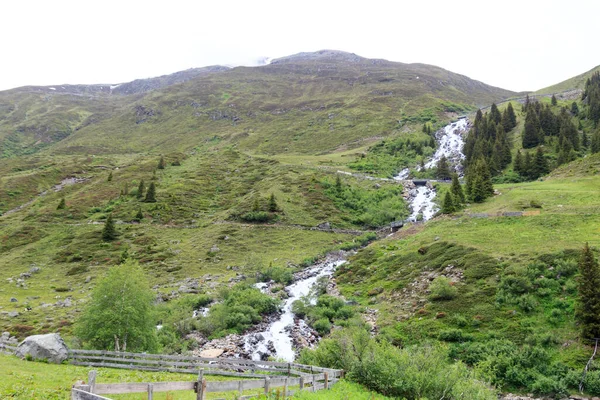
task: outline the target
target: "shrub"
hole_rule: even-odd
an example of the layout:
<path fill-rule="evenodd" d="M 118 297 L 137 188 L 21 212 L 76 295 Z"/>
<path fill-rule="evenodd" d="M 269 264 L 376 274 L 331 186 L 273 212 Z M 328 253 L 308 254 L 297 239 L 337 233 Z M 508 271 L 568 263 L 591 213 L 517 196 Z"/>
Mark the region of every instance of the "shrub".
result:
<path fill-rule="evenodd" d="M 272 280 L 277 283 L 287 285 L 291 283 L 293 279 L 293 274 L 290 268 L 279 266 L 275 266 L 269 265 L 269 268 L 264 268 L 259 274 L 259 280 L 262 282 L 267 282 Z"/>
<path fill-rule="evenodd" d="M 459 342 L 468 341 L 472 340 L 472 335 L 463 333 L 463 331 L 459 329 L 453 328 L 442 330 L 439 334 L 437 339 L 448 342 Z"/>
<path fill-rule="evenodd" d="M 370 389 L 395 398 L 422 399 L 426 398 L 433 399 L 441 398 L 450 399 L 475 399 L 487 400 L 495 399 L 494 392 L 475 379 L 472 373 L 461 362 L 453 365 L 448 364 L 448 353 L 441 347 L 427 346 L 411 347 L 399 349 L 385 341 L 379 342 L 372 338 L 367 331 L 359 327 L 336 330 L 329 339 L 324 339 L 314 351 L 306 349 L 301 352 L 299 363 L 314 364 L 325 367 L 344 369 L 348 379 L 359 383 Z"/>
<path fill-rule="evenodd" d="M 323 336 L 327 334 L 331 331 L 331 324 L 328 318 L 322 318 L 318 320 L 313 324 L 313 328 L 322 336 Z"/>
<path fill-rule="evenodd" d="M 241 216 L 241 219 L 247 222 L 257 222 L 261 223 L 264 222 L 268 222 L 271 218 L 270 214 L 266 212 L 262 211 L 252 211 L 247 213 L 246 213 Z"/>
<path fill-rule="evenodd" d="M 434 279 L 429 288 L 431 293 L 429 297 L 432 300 L 451 300 L 457 296 L 457 288 L 451 285 L 449 279 L 443 276 L 439 276 Z"/>

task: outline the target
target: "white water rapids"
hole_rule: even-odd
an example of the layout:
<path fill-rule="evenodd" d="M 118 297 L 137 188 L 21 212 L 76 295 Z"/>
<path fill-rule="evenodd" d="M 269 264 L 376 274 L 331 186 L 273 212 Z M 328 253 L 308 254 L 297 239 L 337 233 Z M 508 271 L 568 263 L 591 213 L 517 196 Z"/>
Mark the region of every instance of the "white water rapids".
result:
<path fill-rule="evenodd" d="M 294 315 L 291 310 L 292 303 L 309 294 L 312 288 L 320 277 L 326 276 L 330 277 L 333 273 L 336 267 L 346 262 L 344 259 L 339 261 L 318 263 L 306 271 L 308 278 L 301 279 L 295 282 L 286 288 L 290 297 L 286 299 L 280 316 L 268 326 L 267 330 L 260 332 L 256 332 L 246 335 L 245 340 L 245 350 L 251 355 L 253 360 L 261 360 L 261 356 L 265 354 L 270 354 L 279 359 L 283 359 L 291 363 L 295 358 L 295 351 L 292 345 L 292 340 L 288 332 L 294 323 Z M 273 346 L 276 353 L 272 354 L 268 347 L 270 341 Z M 260 283 L 256 286 L 263 289 L 265 285 Z M 305 321 L 300 320 L 301 329 Z"/>
<path fill-rule="evenodd" d="M 461 173 L 460 164 L 465 157 L 462 151 L 464 144 L 463 134 L 468 130 L 469 122 L 467 118 L 462 118 L 447 125 L 443 128 L 436 132 L 436 138 L 438 142 L 438 147 L 432 158 L 428 162 L 424 164 L 425 169 L 435 168 L 440 159 L 444 156 L 459 174 Z M 433 201 L 436 195 L 435 190 L 429 185 L 417 186 L 410 191 L 411 214 L 406 221 L 415 222 L 419 220 L 425 221 L 433 217 L 438 210 L 437 206 Z M 405 167 L 398 175 L 393 178 L 397 180 L 407 180 L 410 175 L 410 169 Z"/>

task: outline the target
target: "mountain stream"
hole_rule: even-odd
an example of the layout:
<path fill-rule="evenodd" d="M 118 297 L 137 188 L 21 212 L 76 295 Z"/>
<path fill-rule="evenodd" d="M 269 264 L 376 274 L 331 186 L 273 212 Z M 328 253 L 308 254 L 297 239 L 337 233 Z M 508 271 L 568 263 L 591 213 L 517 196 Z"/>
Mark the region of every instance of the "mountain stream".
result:
<path fill-rule="evenodd" d="M 295 317 L 291 310 L 293 302 L 305 296 L 309 295 L 313 287 L 322 276 L 331 277 L 336 268 L 346 262 L 344 253 L 337 253 L 297 274 L 295 281 L 284 289 L 288 293 L 289 297 L 285 299 L 281 314 L 272 319 L 264 330 L 247 333 L 243 338 L 244 351 L 255 360 L 265 359 L 270 356 L 290 362 L 296 358 L 296 342 L 300 340 L 310 345 L 310 341 L 306 339 L 314 335 L 314 331 L 307 326 L 306 322 Z M 450 164 L 460 173 L 460 162 L 464 157 L 462 150 L 464 143 L 462 135 L 468 130 L 469 122 L 465 117 L 446 126 L 435 134 L 439 144 L 438 148 L 432 158 L 425 165 L 426 169 L 434 168 L 441 157 L 445 155 Z M 428 184 L 423 186 L 416 186 L 411 190 L 409 200 L 412 212 L 407 221 L 428 220 L 437 212 L 437 207 L 433 201 L 436 194 L 432 186 Z M 409 178 L 410 171 L 406 169 L 396 176 L 395 180 L 405 180 Z M 257 283 L 256 287 L 266 292 L 270 291 L 267 283 Z M 207 309 L 197 311 L 205 314 Z"/>

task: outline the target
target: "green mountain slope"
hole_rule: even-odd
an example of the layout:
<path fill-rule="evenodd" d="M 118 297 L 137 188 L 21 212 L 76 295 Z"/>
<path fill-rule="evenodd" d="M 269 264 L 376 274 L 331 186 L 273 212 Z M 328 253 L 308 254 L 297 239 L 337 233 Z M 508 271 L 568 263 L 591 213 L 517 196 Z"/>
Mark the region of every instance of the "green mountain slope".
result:
<path fill-rule="evenodd" d="M 186 151 L 206 140 L 215 139 L 239 146 L 243 150 L 264 154 L 297 153 L 308 154 L 327 153 L 367 138 L 387 136 L 401 131 L 408 125 L 425 121 L 440 122 L 449 119 L 449 114 L 460 113 L 512 96 L 514 92 L 492 87 L 437 67 L 421 64 L 406 64 L 367 59 L 343 52 L 323 51 L 284 58 L 262 67 L 241 67 L 228 70 L 220 69 L 194 77 L 186 82 L 128 96 L 112 96 L 108 86 L 79 88 L 75 90 L 24 88 L 0 93 L 0 147 L 5 157 L 36 152 L 43 147 L 56 154 L 98 154 L 143 152 Z M 117 87 L 138 86 L 135 82 Z"/>
<path fill-rule="evenodd" d="M 600 70 L 600 66 L 597 66 L 586 72 L 551 86 L 537 90 L 534 94 L 549 94 L 562 92 L 573 89 L 578 89 L 583 90 L 585 86 L 587 79 L 591 77 L 593 73 Z"/>

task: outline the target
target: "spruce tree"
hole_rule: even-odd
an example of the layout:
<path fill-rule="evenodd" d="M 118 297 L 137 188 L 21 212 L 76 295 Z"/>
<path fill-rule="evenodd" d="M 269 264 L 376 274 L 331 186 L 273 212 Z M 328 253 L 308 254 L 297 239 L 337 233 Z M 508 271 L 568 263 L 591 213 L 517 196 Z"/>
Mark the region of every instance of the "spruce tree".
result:
<path fill-rule="evenodd" d="M 444 154 L 438 161 L 436 171 L 436 176 L 437 178 L 442 180 L 446 180 L 451 178 L 450 168 L 447 159 Z"/>
<path fill-rule="evenodd" d="M 102 233 L 102 237 L 103 241 L 111 241 L 117 238 L 117 232 L 115 226 L 112 216 L 112 214 L 109 214 L 108 218 L 106 219 L 104 227 Z"/>
<path fill-rule="evenodd" d="M 165 162 L 163 157 L 161 155 L 161 157 L 158 163 L 157 168 L 158 169 L 164 169 L 165 167 Z"/>
<path fill-rule="evenodd" d="M 465 195 L 463 191 L 462 187 L 459 181 L 459 178 L 457 173 L 453 173 L 452 178 L 451 191 L 454 197 L 455 203 L 464 204 L 465 202 Z"/>
<path fill-rule="evenodd" d="M 494 124 L 498 124 L 501 123 L 502 116 L 497 107 L 495 103 L 492 103 L 490 110 L 490 114 L 489 118 Z"/>
<path fill-rule="evenodd" d="M 548 173 L 549 171 L 549 167 L 542 148 L 540 145 L 536 150 L 535 156 L 531 163 L 530 174 L 532 179 L 536 179 Z"/>
<path fill-rule="evenodd" d="M 141 207 L 139 207 L 137 212 L 134 218 L 134 220 L 139 221 L 141 221 L 144 217 Z"/>
<path fill-rule="evenodd" d="M 147 191 L 146 196 L 144 200 L 144 202 L 156 202 L 156 190 L 154 182 L 151 182 L 151 183 Z"/>
<path fill-rule="evenodd" d="M 519 150 L 516 155 L 514 165 L 514 172 L 515 172 L 524 177 L 526 174 L 526 170 L 524 166 L 524 162 L 522 154 L 520 150 Z"/>
<path fill-rule="evenodd" d="M 579 112 L 579 108 L 576 102 L 573 102 L 571 106 L 571 112 L 573 115 L 578 116 Z"/>
<path fill-rule="evenodd" d="M 140 199 L 144 196 L 144 192 L 145 188 L 144 180 L 142 179 L 139 184 L 136 196 L 139 200 Z"/>
<path fill-rule="evenodd" d="M 113 178 L 113 174 L 111 170 L 110 172 L 107 179 L 108 182 L 111 182 Z"/>
<path fill-rule="evenodd" d="M 593 133 L 591 140 L 591 144 L 590 148 L 592 154 L 595 154 L 600 152 L 600 128 Z"/>
<path fill-rule="evenodd" d="M 278 207 L 275 196 L 272 192 L 271 194 L 268 202 L 268 208 L 270 212 L 274 212 L 278 211 Z"/>
<path fill-rule="evenodd" d="M 530 109 L 527 113 L 525 121 L 525 125 L 522 137 L 522 146 L 526 149 L 535 147 L 541 143 L 540 139 L 542 135 L 539 119 L 534 111 Z"/>
<path fill-rule="evenodd" d="M 446 192 L 443 202 L 442 206 L 442 210 L 441 210 L 443 214 L 450 214 L 456 211 L 456 210 L 452 194 L 451 192 Z"/>
<path fill-rule="evenodd" d="M 551 98 L 551 102 L 552 106 L 556 106 L 557 104 L 557 100 L 555 95 L 553 94 Z"/>
<path fill-rule="evenodd" d="M 600 337 L 600 269 L 598 264 L 587 242 L 582 251 L 581 257 L 579 261 L 578 300 L 575 316 L 580 324 L 582 338 L 591 339 Z"/>
<path fill-rule="evenodd" d="M 64 198 L 61 198 L 61 199 L 57 207 L 57 210 L 65 209 L 66 207 L 66 203 Z"/>

